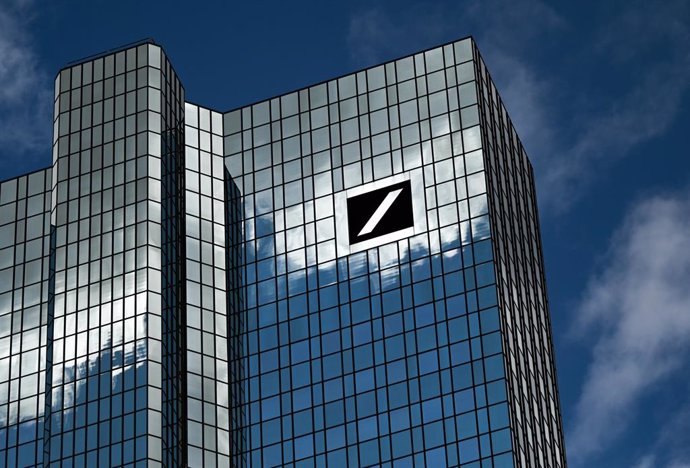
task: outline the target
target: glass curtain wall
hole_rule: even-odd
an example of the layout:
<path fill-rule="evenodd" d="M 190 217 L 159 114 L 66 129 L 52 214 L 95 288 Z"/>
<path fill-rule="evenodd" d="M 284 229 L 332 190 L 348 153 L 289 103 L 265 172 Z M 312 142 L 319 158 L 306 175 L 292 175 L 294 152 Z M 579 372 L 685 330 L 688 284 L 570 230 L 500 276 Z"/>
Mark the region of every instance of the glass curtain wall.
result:
<path fill-rule="evenodd" d="M 354 466 L 514 466 L 504 367 L 505 357 L 496 294 L 495 273 L 472 41 L 467 39 L 225 114 L 225 150 L 228 169 L 241 193 L 244 207 L 244 252 L 242 268 L 246 306 L 243 390 L 245 453 L 251 466 L 337 467 Z M 397 176 L 414 178 L 413 196 L 424 211 L 426 229 L 411 237 L 347 255 L 337 254 L 341 226 L 336 224 L 336 198 L 340 192 Z"/>
<path fill-rule="evenodd" d="M 55 132 L 53 152 L 51 224 L 54 228 L 52 274 L 55 290 L 50 312 L 49 340 L 52 345 L 50 377 L 46 383 L 45 463 L 51 466 L 153 466 L 180 459 L 180 408 L 185 408 L 180 386 L 176 384 L 176 359 L 181 345 L 169 336 L 176 326 L 180 297 L 162 287 L 163 279 L 179 273 L 173 264 L 182 262 L 169 249 L 179 241 L 176 204 L 167 194 L 178 188 L 166 187 L 182 154 L 179 125 L 182 120 L 183 91 L 160 47 L 144 44 L 84 62 L 62 70 L 56 79 Z"/>
<path fill-rule="evenodd" d="M 51 170 L 45 169 L 0 184 L 0 466 L 34 467 L 43 464 L 43 435 L 44 389 L 47 366 L 47 340 L 49 316 L 48 312 L 51 289 L 49 284 L 50 240 L 50 210 Z"/>
<path fill-rule="evenodd" d="M 565 449 L 556 375 L 549 308 L 547 299 L 533 168 L 486 67 L 475 46 L 477 81 L 487 167 L 487 177 L 491 199 L 494 245 L 500 293 L 499 298 L 504 334 L 504 347 L 509 350 L 506 363 L 509 370 L 509 390 L 516 466 L 545 467 L 565 467 Z"/>

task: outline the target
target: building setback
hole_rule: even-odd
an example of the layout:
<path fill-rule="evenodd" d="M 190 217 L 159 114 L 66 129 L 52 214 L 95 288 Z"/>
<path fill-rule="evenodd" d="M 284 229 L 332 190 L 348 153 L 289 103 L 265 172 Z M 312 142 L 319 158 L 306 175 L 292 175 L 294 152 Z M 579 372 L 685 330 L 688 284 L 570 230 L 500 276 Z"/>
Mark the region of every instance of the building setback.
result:
<path fill-rule="evenodd" d="M 367 467 L 566 468 L 565 453 L 532 167 L 473 40 L 468 38 L 225 113 L 186 102 L 183 87 L 162 48 L 146 41 L 66 67 L 56 77 L 52 166 L 0 184 L 0 466 Z"/>

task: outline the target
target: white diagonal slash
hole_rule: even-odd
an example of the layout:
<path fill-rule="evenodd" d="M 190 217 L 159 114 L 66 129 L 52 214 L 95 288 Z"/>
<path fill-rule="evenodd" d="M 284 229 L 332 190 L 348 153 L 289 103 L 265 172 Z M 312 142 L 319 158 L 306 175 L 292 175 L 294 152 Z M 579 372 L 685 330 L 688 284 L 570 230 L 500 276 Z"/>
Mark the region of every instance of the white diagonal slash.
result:
<path fill-rule="evenodd" d="M 381 203 L 371 217 L 367 222 L 359 233 L 357 237 L 371 233 L 375 228 L 382 218 L 392 205 L 403 189 L 402 188 L 397 190 L 390 192 Z"/>

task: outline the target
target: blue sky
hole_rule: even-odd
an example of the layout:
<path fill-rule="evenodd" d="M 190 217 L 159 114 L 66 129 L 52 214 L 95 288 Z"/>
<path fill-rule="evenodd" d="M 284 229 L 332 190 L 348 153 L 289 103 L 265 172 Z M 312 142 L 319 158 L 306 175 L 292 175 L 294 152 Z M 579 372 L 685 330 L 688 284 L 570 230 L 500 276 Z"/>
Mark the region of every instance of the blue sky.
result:
<path fill-rule="evenodd" d="M 52 79 L 65 63 L 149 36 L 164 46 L 182 80 L 189 100 L 223 111 L 468 35 L 474 35 L 535 167 L 566 437 L 571 467 L 690 468 L 690 257 L 690 154 L 687 141 L 690 117 L 690 3 L 680 0 L 541 3 L 523 0 L 316 2 L 206 2 L 201 6 L 179 0 L 139 2 L 0 0 L 0 180 L 50 165 Z"/>

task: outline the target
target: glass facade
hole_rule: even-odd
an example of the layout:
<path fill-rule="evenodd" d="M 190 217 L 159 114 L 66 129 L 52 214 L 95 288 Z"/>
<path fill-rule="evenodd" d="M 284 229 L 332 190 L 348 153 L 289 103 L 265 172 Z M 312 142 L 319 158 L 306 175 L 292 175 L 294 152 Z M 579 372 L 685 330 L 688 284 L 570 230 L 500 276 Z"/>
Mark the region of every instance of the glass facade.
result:
<path fill-rule="evenodd" d="M 487 155 L 486 159 L 490 214 L 494 226 L 492 235 L 496 260 L 498 300 L 502 323 L 503 345 L 506 350 L 509 401 L 511 402 L 511 426 L 513 430 L 513 441 L 519 466 L 565 466 L 565 452 L 546 290 L 533 169 L 481 57 L 477 56 L 477 81 L 484 143 Z"/>
<path fill-rule="evenodd" d="M 0 325 L 0 465 L 11 466 L 426 467 L 566 467 L 532 168 L 473 41 L 469 38 L 225 113 L 185 102 L 182 86 L 160 46 L 145 42 L 64 68 L 56 80 L 53 167 L 1 184 L 0 190 Z"/>
<path fill-rule="evenodd" d="M 51 170 L 41 170 L 19 178 L 3 182 L 0 188 L 0 466 L 31 466 L 41 463 L 43 453 L 44 403 L 44 390 L 46 381 L 50 286 L 49 279 L 51 239 L 50 208 Z"/>
<path fill-rule="evenodd" d="M 179 187 L 183 150 L 181 142 L 183 94 L 169 63 L 158 47 L 145 44 L 64 69 L 56 79 L 56 91 L 51 216 L 51 255 L 48 339 L 49 343 L 44 444 L 44 466 L 130 466 L 165 461 L 168 466 L 176 464 L 184 445 L 184 373 L 180 326 L 185 309 L 180 280 L 184 277 L 179 252 L 184 212 Z"/>

